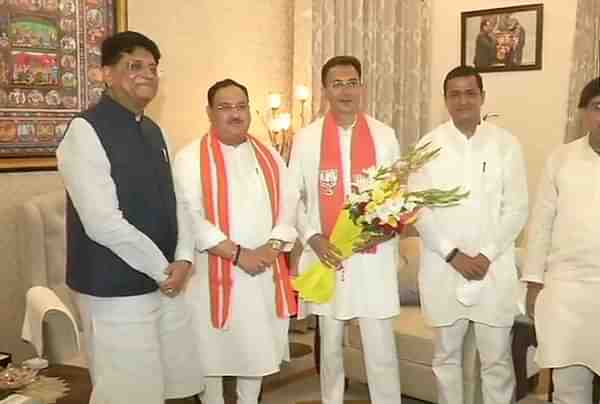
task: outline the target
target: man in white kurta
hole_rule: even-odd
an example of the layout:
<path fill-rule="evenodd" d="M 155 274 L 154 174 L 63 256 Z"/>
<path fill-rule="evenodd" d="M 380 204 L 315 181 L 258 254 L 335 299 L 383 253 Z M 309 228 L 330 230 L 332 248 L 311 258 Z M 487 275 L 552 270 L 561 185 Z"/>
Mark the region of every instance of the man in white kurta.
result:
<path fill-rule="evenodd" d="M 344 376 L 342 351 L 343 321 L 355 318 L 359 318 L 371 399 L 374 404 L 396 404 L 400 402 L 400 384 L 395 342 L 392 327 L 392 318 L 400 313 L 397 283 L 398 252 L 396 240 L 388 240 L 377 245 L 376 253 L 359 253 L 342 262 L 337 258 L 334 250 L 330 247 L 323 248 L 319 243 L 328 245 L 322 226 L 319 188 L 328 184 L 320 184 L 324 179 L 320 167 L 324 120 L 322 117 L 298 132 L 294 140 L 290 169 L 300 189 L 304 202 L 299 208 L 297 227 L 304 249 L 299 262 L 299 271 L 303 272 L 319 259 L 333 267 L 337 267 L 335 293 L 331 302 L 323 304 L 304 302 L 299 315 L 317 314 L 319 318 L 321 341 L 321 367 L 320 371 L 322 402 L 326 404 L 343 404 Z M 336 180 L 343 181 L 346 199 L 351 191 L 351 142 L 360 100 L 360 64 L 357 59 L 349 57 L 338 57 L 330 60 L 323 68 L 324 92 L 330 104 L 330 113 L 336 119 L 343 177 Z M 375 119 L 365 116 L 373 140 L 377 165 L 390 164 L 399 158 L 399 146 L 393 130 Z"/>
<path fill-rule="evenodd" d="M 230 228 L 228 235 L 209 220 L 203 204 L 203 193 L 201 165 L 201 140 L 194 141 L 178 153 L 175 163 L 176 182 L 182 191 L 181 202 L 189 213 L 196 247 L 195 272 L 190 279 L 185 296 L 193 312 L 203 367 L 207 382 L 202 401 L 206 404 L 223 403 L 222 376 L 237 376 L 238 403 L 257 404 L 262 376 L 278 372 L 281 361 L 287 358 L 288 340 L 288 319 L 276 313 L 276 286 L 270 260 L 263 258 L 267 255 L 275 256 L 283 249 L 289 249 L 295 239 L 294 219 L 298 195 L 288 178 L 286 166 L 275 150 L 268 147 L 278 166 L 281 180 L 281 210 L 274 226 L 272 216 L 271 203 L 264 174 L 259 164 L 255 151 L 247 137 L 250 115 L 246 88 L 231 80 L 225 80 L 215 84 L 209 91 L 209 104 L 207 108 L 212 125 L 210 137 L 215 130 L 218 135 L 215 139 L 221 149 L 227 178 Z M 232 272 L 233 282 L 231 304 L 226 325 L 217 328 L 211 318 L 212 307 L 209 268 L 209 255 L 218 255 L 235 263 Z M 274 239 L 282 246 L 274 246 Z"/>
<path fill-rule="evenodd" d="M 82 321 L 87 357 L 93 387 L 90 404 L 155 404 L 195 402 L 195 395 L 202 390 L 202 377 L 195 341 L 192 337 L 191 316 L 180 293 L 191 270 L 193 251 L 184 230 L 176 226 L 181 212 L 176 205 L 177 190 L 173 187 L 168 138 L 143 111 L 157 93 L 159 82 L 157 71 L 160 55 L 157 45 L 143 34 L 127 30 L 106 38 L 102 45 L 102 68 L 106 91 L 97 104 L 72 120 L 57 152 L 58 168 L 67 190 L 66 224 L 67 242 L 67 284 L 76 294 L 76 301 Z"/>
<path fill-rule="evenodd" d="M 428 323 L 435 328 L 435 351 L 433 361 L 433 369 L 438 381 L 439 404 L 463 404 L 462 355 L 464 336 L 472 323 L 482 364 L 481 369 L 483 397 L 486 404 L 505 404 L 511 401 L 515 384 L 510 347 L 510 332 L 517 309 L 518 282 L 514 256 L 514 243 L 525 222 L 527 215 L 527 185 L 521 148 L 516 138 L 507 131 L 479 119 L 484 97 L 481 78 L 473 68 L 463 66 L 450 71 L 444 83 L 445 101 L 452 119 L 427 134 L 419 143 L 441 148 L 439 156 L 410 178 L 410 185 L 413 190 L 432 188 L 449 189 L 460 185 L 471 194 L 456 206 L 431 210 L 423 208 L 416 223 L 423 245 L 419 278 L 422 308 Z"/>
<path fill-rule="evenodd" d="M 526 261 L 522 280 L 528 282 L 528 303 L 530 314 L 534 315 L 538 347 L 535 360 L 542 368 L 553 368 L 554 390 L 553 402 L 560 404 L 592 404 L 592 382 L 594 375 L 600 374 L 600 329 L 596 326 L 600 312 L 600 218 L 597 206 L 600 199 L 600 79 L 595 79 L 584 88 L 579 105 L 583 112 L 587 127 L 592 130 L 588 135 L 571 143 L 561 146 L 548 157 L 545 171 L 540 181 L 536 203 L 530 227 Z"/>

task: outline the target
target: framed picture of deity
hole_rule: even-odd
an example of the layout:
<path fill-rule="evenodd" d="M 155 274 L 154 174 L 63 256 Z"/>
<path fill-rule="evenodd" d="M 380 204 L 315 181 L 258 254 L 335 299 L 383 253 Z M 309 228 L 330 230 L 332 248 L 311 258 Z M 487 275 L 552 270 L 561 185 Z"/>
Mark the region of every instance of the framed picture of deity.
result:
<path fill-rule="evenodd" d="M 0 0 L 0 171 L 18 171 L 51 170 L 56 168 L 55 151 L 71 118 L 96 103 L 104 89 L 101 68 L 101 44 L 104 38 L 118 31 L 126 29 L 127 19 L 127 0 Z"/>
<path fill-rule="evenodd" d="M 538 70 L 542 68 L 543 5 L 544 4 L 533 4 L 520 6 L 471 11 L 461 13 L 461 64 L 474 66 L 481 72 L 515 71 L 524 70 Z"/>

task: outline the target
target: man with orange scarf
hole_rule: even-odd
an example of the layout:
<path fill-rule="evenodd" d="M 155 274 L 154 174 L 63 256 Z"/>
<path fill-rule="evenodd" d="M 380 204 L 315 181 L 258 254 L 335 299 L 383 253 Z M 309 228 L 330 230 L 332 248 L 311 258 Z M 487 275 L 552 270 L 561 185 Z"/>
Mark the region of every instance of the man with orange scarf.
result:
<path fill-rule="evenodd" d="M 342 261 L 337 250 L 327 239 L 351 190 L 351 182 L 367 168 L 378 165 L 391 164 L 399 158 L 399 144 L 392 129 L 360 111 L 361 85 L 361 64 L 357 58 L 349 56 L 338 56 L 329 60 L 322 68 L 323 93 L 331 106 L 328 113 L 299 132 L 295 137 L 290 169 L 302 196 L 298 211 L 297 228 L 304 247 L 299 263 L 300 272 L 306 271 L 317 259 L 337 270 L 335 294 L 331 302 L 323 304 L 303 302 L 299 317 L 309 314 L 318 314 L 321 336 L 321 392 L 323 404 L 343 404 L 344 374 L 342 351 L 343 327 L 345 320 L 359 318 L 371 399 L 374 404 L 398 404 L 401 398 L 399 372 L 391 318 L 399 314 L 399 305 L 396 270 L 398 263 L 397 241 L 387 239 L 367 240 L 352 257 Z"/>
<path fill-rule="evenodd" d="M 251 119 L 247 88 L 229 78 L 215 84 L 209 89 L 207 111 L 211 124 L 209 133 L 186 147 L 178 155 L 175 162 L 175 178 L 181 193 L 178 202 L 188 214 L 188 223 L 181 224 L 193 237 L 196 250 L 195 270 L 184 295 L 192 310 L 207 387 L 201 400 L 205 404 L 223 404 L 222 376 L 237 376 L 238 404 L 257 404 L 262 377 L 279 371 L 280 362 L 288 357 L 288 316 L 296 313 L 296 304 L 293 296 L 286 263 L 281 253 L 291 248 L 296 237 L 294 225 L 298 195 L 288 178 L 287 167 L 275 150 L 247 133 Z"/>

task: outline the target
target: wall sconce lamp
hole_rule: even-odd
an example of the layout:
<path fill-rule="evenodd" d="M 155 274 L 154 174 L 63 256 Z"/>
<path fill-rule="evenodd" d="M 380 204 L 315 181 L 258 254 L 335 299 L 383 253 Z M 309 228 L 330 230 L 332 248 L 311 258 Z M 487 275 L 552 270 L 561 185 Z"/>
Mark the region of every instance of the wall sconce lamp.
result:
<path fill-rule="evenodd" d="M 285 161 L 288 161 L 291 149 L 293 132 L 292 127 L 292 114 L 288 112 L 280 112 L 282 104 L 282 94 L 273 92 L 268 95 L 268 106 L 271 112 L 268 124 L 257 109 L 257 113 L 261 118 L 268 131 L 269 139 L 272 145 L 281 155 Z M 305 124 L 305 111 L 304 109 L 306 101 L 310 98 L 310 91 L 308 87 L 303 85 L 298 85 L 295 90 L 293 97 L 301 103 L 300 114 L 300 123 L 302 128 Z"/>
<path fill-rule="evenodd" d="M 273 119 L 277 116 L 277 112 L 281 106 L 282 102 L 282 98 L 281 94 L 277 93 L 271 93 L 269 96 L 269 105 L 271 109 L 271 118 Z"/>
<path fill-rule="evenodd" d="M 310 95 L 310 91 L 308 87 L 303 85 L 298 85 L 295 90 L 295 98 L 300 101 L 301 105 L 300 115 L 301 125 L 303 128 L 305 125 L 305 111 L 304 109 L 306 101 L 309 99 Z"/>

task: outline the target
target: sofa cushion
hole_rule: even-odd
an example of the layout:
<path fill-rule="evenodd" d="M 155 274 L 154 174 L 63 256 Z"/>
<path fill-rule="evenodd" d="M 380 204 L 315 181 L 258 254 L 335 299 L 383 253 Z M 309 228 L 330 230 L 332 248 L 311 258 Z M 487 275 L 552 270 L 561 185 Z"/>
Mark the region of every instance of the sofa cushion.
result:
<path fill-rule="evenodd" d="M 420 307 L 403 307 L 399 316 L 395 318 L 393 323 L 399 359 L 420 363 L 426 365 L 431 366 L 433 354 L 433 329 L 425 324 Z"/>
<path fill-rule="evenodd" d="M 362 344 L 359 323 L 358 319 L 352 319 L 346 323 L 344 338 L 344 345 L 352 348 L 357 349 L 362 351 Z"/>
<path fill-rule="evenodd" d="M 402 256 L 403 265 L 398 270 L 398 285 L 399 299 L 401 306 L 415 306 L 420 304 L 419 295 L 418 282 L 417 278 L 418 274 L 419 256 Z"/>
<path fill-rule="evenodd" d="M 425 365 L 431 366 L 433 354 L 433 330 L 425 324 L 419 306 L 401 308 L 401 314 L 393 319 L 393 324 L 399 359 L 406 360 Z M 346 327 L 345 338 L 345 345 L 362 351 L 362 344 L 359 324 L 358 320 L 354 319 L 349 321 Z"/>
<path fill-rule="evenodd" d="M 399 301 L 401 306 L 416 306 L 420 305 L 420 301 L 419 292 L 417 287 L 407 287 L 399 286 L 398 290 L 399 296 Z"/>

